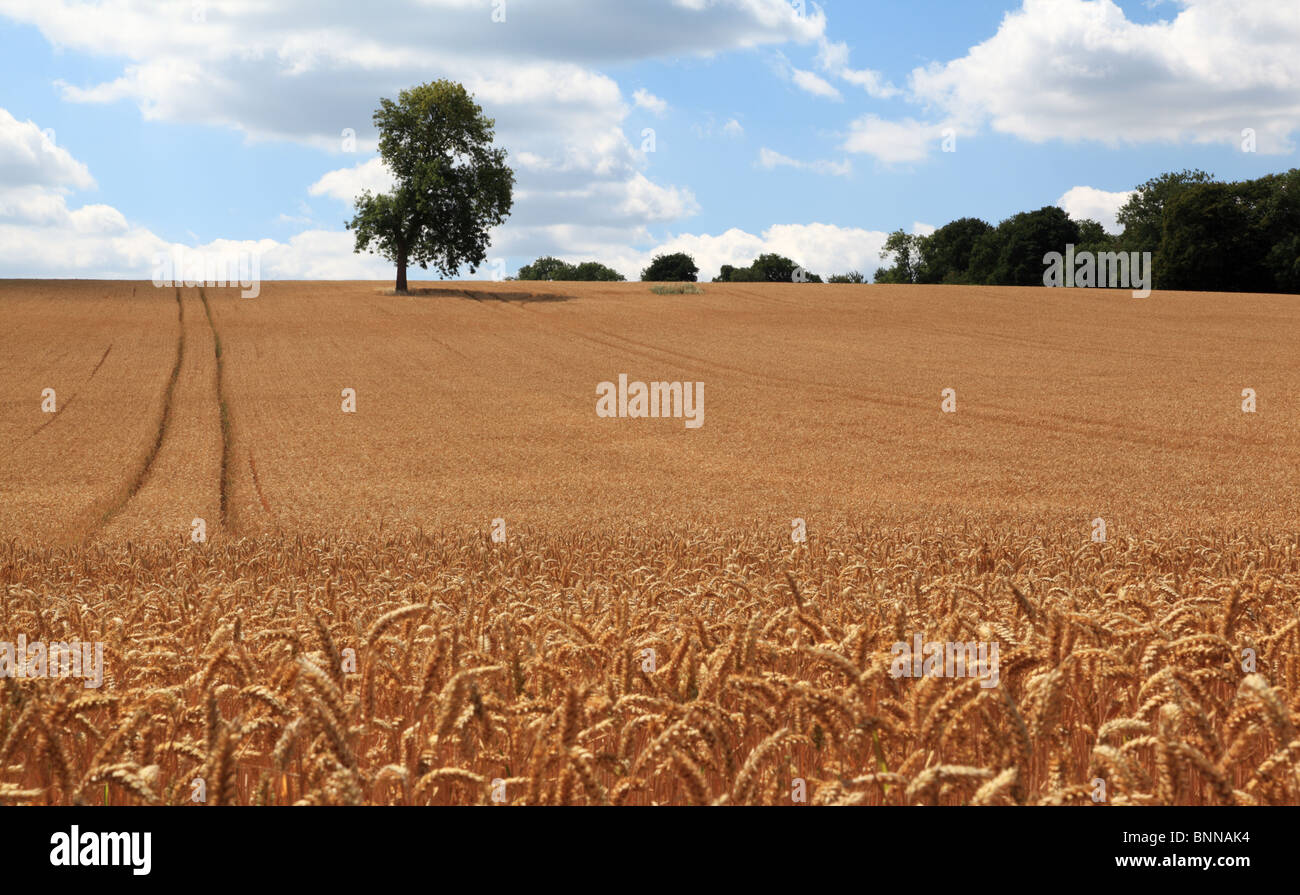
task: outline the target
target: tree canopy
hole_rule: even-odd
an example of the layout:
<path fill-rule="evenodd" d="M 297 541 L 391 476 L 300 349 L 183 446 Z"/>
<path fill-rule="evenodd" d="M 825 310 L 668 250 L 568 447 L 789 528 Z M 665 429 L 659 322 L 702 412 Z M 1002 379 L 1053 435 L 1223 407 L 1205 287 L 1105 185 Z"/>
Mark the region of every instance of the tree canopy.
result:
<path fill-rule="evenodd" d="M 485 262 L 490 230 L 503 222 L 511 211 L 514 175 L 506 163 L 506 150 L 494 146 L 494 121 L 486 116 L 461 84 L 440 80 L 401 91 L 396 102 L 384 97 L 372 118 L 379 132 L 379 153 L 395 182 L 392 191 L 376 195 L 366 189 L 356 200 L 354 217 L 346 226 L 356 233 L 355 251 L 375 250 L 397 265 L 395 291 L 407 292 L 407 265 L 413 263 L 425 269 L 432 265 L 445 276 L 451 276 L 468 264 L 472 272 Z"/>
<path fill-rule="evenodd" d="M 919 239 L 919 265 L 917 282 L 937 284 L 959 282 L 970 266 L 971 255 L 978 240 L 993 229 L 991 225 L 977 218 L 965 217 L 952 222 L 940 228 L 927 237 Z"/>
<path fill-rule="evenodd" d="M 738 268 L 731 265 L 722 265 L 718 277 L 714 277 L 714 282 L 764 282 L 787 283 L 819 283 L 823 281 L 820 276 L 808 272 L 793 259 L 774 253 L 765 253 L 756 258 L 748 267 Z"/>
<path fill-rule="evenodd" d="M 641 280 L 648 282 L 696 282 L 698 274 L 698 268 L 693 258 L 686 253 L 659 254 L 651 260 L 650 265 L 642 271 Z"/>
<path fill-rule="evenodd" d="M 582 281 L 623 281 L 626 277 L 611 268 L 596 261 L 588 261 L 575 265 L 569 264 L 557 258 L 547 256 L 538 259 L 531 264 L 521 267 L 517 276 L 517 280 Z"/>

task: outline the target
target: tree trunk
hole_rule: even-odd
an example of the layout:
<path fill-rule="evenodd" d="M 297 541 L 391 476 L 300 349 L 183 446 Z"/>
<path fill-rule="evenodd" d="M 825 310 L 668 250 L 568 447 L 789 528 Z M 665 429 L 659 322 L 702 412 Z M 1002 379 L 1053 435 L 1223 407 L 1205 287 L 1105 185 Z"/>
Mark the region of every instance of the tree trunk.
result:
<path fill-rule="evenodd" d="M 406 294 L 408 290 L 407 279 L 407 260 L 405 252 L 398 254 L 397 263 L 397 270 L 395 290 L 398 294 Z"/>

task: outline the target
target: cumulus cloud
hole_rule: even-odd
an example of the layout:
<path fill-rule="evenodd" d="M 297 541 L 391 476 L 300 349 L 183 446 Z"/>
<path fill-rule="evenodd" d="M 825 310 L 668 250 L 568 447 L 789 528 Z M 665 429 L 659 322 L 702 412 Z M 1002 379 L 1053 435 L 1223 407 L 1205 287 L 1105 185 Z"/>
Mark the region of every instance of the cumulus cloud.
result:
<path fill-rule="evenodd" d="M 78 277 L 150 280 L 161 257 L 181 252 L 227 257 L 236 252 L 256 252 L 261 260 L 261 276 L 270 279 L 340 279 L 383 278 L 391 275 L 391 265 L 377 258 L 353 254 L 353 233 L 312 230 L 302 232 L 285 243 L 273 240 L 247 241 L 217 240 L 189 247 L 163 239 L 147 228 L 129 221 L 117 208 L 104 204 L 69 205 L 69 188 L 95 185 L 86 166 L 66 151 L 38 141 L 42 132 L 34 122 L 18 122 L 8 111 L 0 107 L 0 146 L 6 149 L 0 169 L 0 277 Z M 327 176 L 319 193 L 346 194 L 342 176 Z M 358 183 L 366 179 L 365 165 L 349 171 Z"/>
<path fill-rule="evenodd" d="M 567 260 L 602 259 L 633 279 L 655 254 L 685 250 L 695 257 L 705 280 L 715 277 L 723 264 L 745 265 L 762 253 L 773 252 L 793 258 L 808 269 L 823 274 L 855 269 L 869 273 L 879 266 L 886 233 L 819 223 L 776 225 L 755 235 L 736 228 L 720 234 L 684 234 L 654 243 L 646 223 L 676 219 L 697 210 L 690 191 L 662 187 L 637 174 L 624 182 L 587 183 L 568 193 L 556 191 L 530 198 L 529 205 L 544 206 L 518 225 L 494 233 L 492 256 L 479 276 L 487 276 L 501 256 L 534 256 L 564 245 Z M 222 257 L 256 253 L 263 279 L 385 279 L 392 276 L 392 265 L 378 256 L 353 254 L 354 235 L 345 231 L 306 230 L 285 241 L 266 239 L 252 241 L 218 240 L 190 247 L 171 242 L 126 219 L 117 209 L 99 203 L 70 208 L 62 189 L 40 182 L 44 176 L 38 168 L 0 192 L 0 276 L 100 277 L 148 280 L 163 256 L 203 254 Z M 310 186 L 309 193 L 348 202 L 363 187 L 382 188 L 387 175 L 377 158 L 326 174 Z M 608 209 L 606 219 L 580 225 L 550 223 L 567 202 Z M 62 162 L 69 171 L 85 171 L 70 155 Z M 562 206 L 548 214 L 546 203 Z M 634 249 L 638 245 L 655 245 L 645 250 Z"/>
<path fill-rule="evenodd" d="M 726 136 L 733 138 L 739 138 L 744 136 L 744 129 L 737 119 L 731 118 L 722 126 L 722 133 Z"/>
<path fill-rule="evenodd" d="M 736 228 L 717 235 L 688 233 L 655 243 L 646 224 L 677 219 L 695 212 L 698 206 L 688 190 L 661 187 L 639 173 L 624 181 L 583 183 L 568 191 L 552 190 L 528 197 L 529 211 L 517 225 L 498 229 L 484 277 L 501 256 L 534 256 L 563 245 L 570 260 L 602 259 L 633 279 L 655 254 L 684 250 L 696 257 L 706 280 L 716 275 L 723 264 L 744 265 L 766 251 L 787 255 L 814 272 L 830 273 L 853 268 L 869 272 L 879 265 L 886 233 L 817 223 L 777 225 L 755 235 Z M 171 242 L 126 219 L 117 209 L 98 203 L 71 208 L 62 189 L 48 184 L 49 177 L 39 169 L 30 170 L 0 193 L 0 275 L 150 279 L 163 256 L 204 254 L 214 258 L 256 253 L 264 279 L 386 279 L 392 275 L 391 264 L 378 256 L 353 254 L 354 235 L 345 231 L 306 230 L 285 241 L 266 239 L 252 241 L 218 240 L 191 246 Z M 383 189 L 391 182 L 378 157 L 322 175 L 309 189 L 309 194 L 350 202 L 362 188 Z M 605 210 L 605 217 L 579 225 L 551 222 L 566 215 L 568 203 Z M 60 162 L 77 179 L 90 177 L 84 166 L 69 155 Z"/>
<path fill-rule="evenodd" d="M 501 235 L 501 245 L 531 241 L 530 234 L 588 227 L 592 241 L 614 232 L 644 241 L 646 224 L 693 214 L 699 207 L 688 189 L 649 181 L 644 153 L 624 132 L 625 119 L 636 105 L 659 115 L 668 109 L 665 101 L 642 89 L 625 97 L 618 83 L 596 66 L 816 41 L 827 24 L 820 8 L 795 16 L 786 0 L 620 0 L 554 0 L 545 4 L 509 4 L 506 22 L 496 22 L 486 0 L 399 0 L 376 7 L 288 0 L 274 4 L 207 3 L 202 17 L 193 16 L 193 4 L 122 0 L 107 5 L 73 0 L 0 0 L 0 13 L 36 27 L 51 44 L 102 58 L 122 68 L 105 80 L 59 84 L 64 100 L 87 103 L 135 102 L 144 118 L 233 128 L 252 140 L 291 140 L 340 153 L 345 130 L 354 133 L 357 151 L 373 153 L 377 141 L 371 118 L 379 97 L 394 97 L 401 87 L 443 77 L 463 82 L 496 123 L 497 142 L 506 148 L 518 175 L 518 195 L 538 200 L 536 205 L 520 203 Z M 311 194 L 349 202 L 361 187 L 383 188 L 370 161 L 325 174 L 312 185 Z"/>
<path fill-rule="evenodd" d="M 919 161 L 927 156 L 945 128 L 972 134 L 988 129 L 1034 143 L 1053 140 L 1098 142 L 1110 147 L 1160 142 L 1241 144 L 1248 129 L 1254 133 L 1259 153 L 1293 153 L 1300 113 L 1300 5 L 1269 0 L 1180 0 L 1181 11 L 1171 20 L 1142 24 L 1130 21 L 1114 0 L 1024 0 L 1022 7 L 1005 15 L 996 33 L 957 59 L 913 70 L 905 99 L 939 117 L 931 121 L 885 120 L 870 114 L 851 123 L 845 150 L 870 154 L 887 163 Z M 820 36 L 819 67 L 882 98 L 900 93 L 874 72 L 848 70 L 848 48 Z"/>
<path fill-rule="evenodd" d="M 161 258 L 183 252 L 185 256 L 230 257 L 237 252 L 258 253 L 261 277 L 265 279 L 384 279 L 392 276 L 392 265 L 376 256 L 353 254 L 353 234 L 346 232 L 307 230 L 284 242 L 267 239 L 255 241 L 217 240 L 190 246 L 165 240 L 147 228 L 129 222 L 116 208 L 99 204 L 70 208 L 64 196 L 46 187 L 27 187 L 14 191 L 6 190 L 0 201 L 0 277 L 74 277 L 151 280 Z"/>
<path fill-rule="evenodd" d="M 41 129 L 32 121 L 18 121 L 7 109 L 0 108 L 0 187 L 24 185 L 86 189 L 94 188 L 95 183 L 86 166 L 74 159 L 68 151 L 56 145 L 54 131 Z"/>
<path fill-rule="evenodd" d="M 870 155 L 887 164 L 918 161 L 926 157 L 931 146 L 943 140 L 945 125 L 920 122 L 910 118 L 902 121 L 887 121 L 871 113 L 851 122 L 847 136 L 842 145 L 844 151 Z"/>
<path fill-rule="evenodd" d="M 1056 205 L 1064 210 L 1074 219 L 1088 218 L 1099 222 L 1108 233 L 1117 234 L 1123 231 L 1117 220 L 1118 211 L 1134 193 L 1134 191 L 1109 192 L 1088 186 L 1074 186 L 1057 200 Z"/>
<path fill-rule="evenodd" d="M 392 174 L 383 163 L 381 158 L 377 156 L 351 167 L 331 171 L 327 173 L 309 187 L 309 194 L 315 196 L 328 196 L 350 204 L 366 189 L 376 194 L 386 192 L 392 188 L 395 182 Z"/>
<path fill-rule="evenodd" d="M 881 253 L 887 236 L 885 232 L 843 227 L 821 223 L 775 225 L 756 235 L 736 227 L 719 234 L 684 234 L 662 241 L 650 250 L 636 252 L 611 246 L 608 254 L 615 269 L 634 280 L 655 255 L 684 251 L 694 258 L 700 270 L 699 278 L 704 282 L 718 275 L 722 265 L 746 266 L 763 253 L 777 253 L 791 258 L 808 270 L 824 276 L 856 269 L 869 274 L 881 265 Z"/>
<path fill-rule="evenodd" d="M 34 26 L 56 46 L 126 61 L 119 76 L 99 83 L 63 85 L 65 99 L 87 102 L 135 101 L 147 117 L 228 125 L 257 138 L 288 138 L 337 147 L 340 128 L 367 129 L 377 96 L 391 96 L 397 87 L 445 76 L 459 80 L 502 109 L 497 122 L 503 131 L 525 124 L 530 115 L 560 130 L 573 127 L 592 106 L 605 111 L 613 81 L 594 71 L 592 66 L 691 55 L 713 55 L 737 49 L 815 40 L 824 32 L 825 18 L 820 10 L 797 17 L 784 0 L 621 0 L 556 0 L 543 7 L 511 3 L 507 22 L 493 22 L 490 4 L 476 0 L 400 0 L 380 6 L 322 5 L 311 0 L 284 0 L 272 6 L 208 3 L 202 21 L 196 21 L 189 3 L 156 4 L 150 0 L 120 0 L 108 5 L 70 0 L 0 0 L 0 13 Z"/>
<path fill-rule="evenodd" d="M 1269 0 L 1181 0 L 1177 17 L 1148 24 L 1132 23 L 1112 0 L 1025 0 L 1022 8 L 1006 15 L 996 33 L 960 58 L 912 72 L 912 99 L 941 108 L 957 120 L 987 123 L 993 130 L 1036 143 L 1056 139 L 1117 145 L 1164 141 L 1239 144 L 1243 128 L 1255 129 L 1260 153 L 1287 153 L 1295 150 L 1292 138 L 1300 126 L 1300 3 Z"/>

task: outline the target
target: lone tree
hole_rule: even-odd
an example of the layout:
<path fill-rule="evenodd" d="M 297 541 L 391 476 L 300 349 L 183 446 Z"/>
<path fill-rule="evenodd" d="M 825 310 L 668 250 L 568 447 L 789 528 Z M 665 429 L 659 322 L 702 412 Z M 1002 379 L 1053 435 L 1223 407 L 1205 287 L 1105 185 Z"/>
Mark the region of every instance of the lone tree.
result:
<path fill-rule="evenodd" d="M 511 211 L 514 175 L 506 163 L 506 150 L 492 146 L 495 126 L 460 83 L 440 80 L 401 91 L 397 103 L 384 97 L 373 117 L 380 134 L 379 154 L 396 181 L 391 192 L 373 196 L 368 188 L 355 200 L 356 213 L 346 228 L 356 231 L 355 251 L 375 250 L 397 265 L 395 291 L 407 292 L 407 264 L 414 263 L 425 269 L 432 263 L 444 276 L 451 276 L 465 264 L 474 272 L 485 261 L 489 229 L 502 223 Z"/>

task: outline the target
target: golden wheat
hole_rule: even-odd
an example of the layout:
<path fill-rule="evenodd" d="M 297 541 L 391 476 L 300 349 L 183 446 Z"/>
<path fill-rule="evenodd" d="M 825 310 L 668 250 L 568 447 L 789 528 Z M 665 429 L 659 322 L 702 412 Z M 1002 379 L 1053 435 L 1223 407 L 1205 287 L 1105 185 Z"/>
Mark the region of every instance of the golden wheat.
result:
<path fill-rule="evenodd" d="M 1290 804 L 1300 801 L 1300 678 L 1293 657 L 1300 649 L 1300 544 L 1292 537 L 1120 539 L 1090 548 L 1084 565 L 1058 531 L 1009 535 L 992 571 L 977 540 L 941 543 L 918 531 L 834 532 L 794 552 L 758 537 L 686 530 L 674 538 L 528 534 L 502 545 L 478 533 L 415 534 L 370 540 L 285 538 L 170 547 L 0 548 L 0 610 L 6 623 L 46 639 L 105 643 L 105 689 L 92 692 L 77 678 L 0 681 L 0 801 L 45 804 L 102 802 L 192 804 L 195 778 L 203 778 L 209 804 L 792 804 L 802 779 L 809 804 L 1090 804 L 1099 779 L 1111 804 Z M 975 637 L 980 630 L 1001 641 L 1000 682 L 988 690 L 976 678 L 892 677 L 891 646 L 911 635 Z M 718 554 L 744 558 L 743 565 L 711 563 Z"/>

